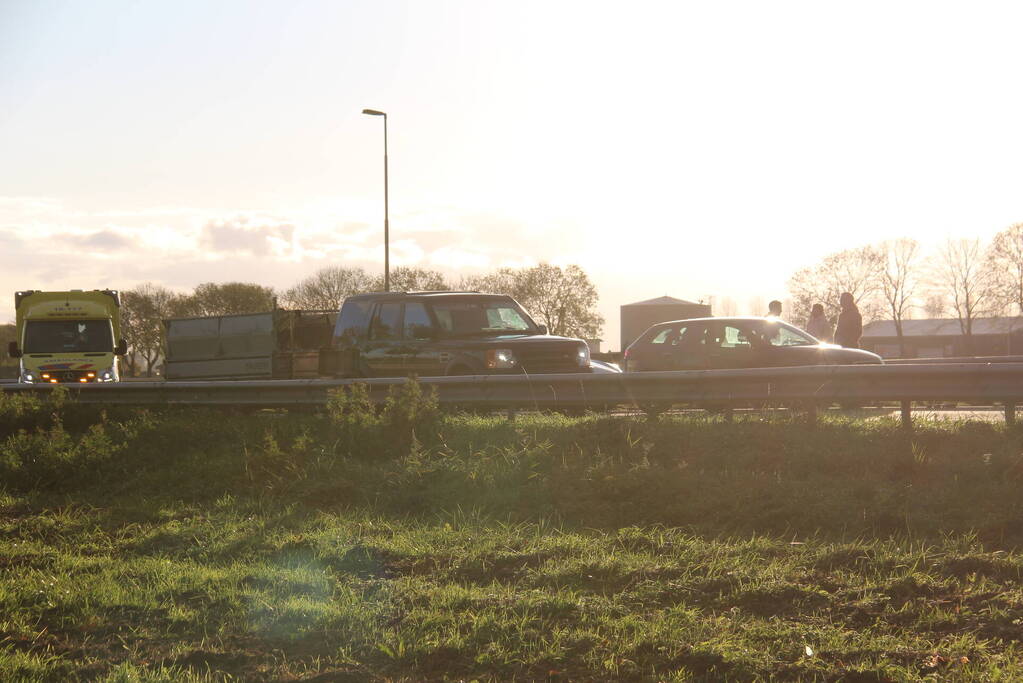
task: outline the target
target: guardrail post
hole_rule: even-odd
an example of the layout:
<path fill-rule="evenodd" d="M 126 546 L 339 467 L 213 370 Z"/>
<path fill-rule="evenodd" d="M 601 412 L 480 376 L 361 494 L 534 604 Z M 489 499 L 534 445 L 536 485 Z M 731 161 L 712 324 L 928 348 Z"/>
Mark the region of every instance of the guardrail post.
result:
<path fill-rule="evenodd" d="M 806 410 L 807 423 L 810 428 L 816 428 L 818 421 L 818 403 L 812 402 L 807 405 Z"/>
<path fill-rule="evenodd" d="M 911 400 L 901 400 L 901 419 L 902 427 L 907 430 L 912 430 L 912 421 Z"/>
<path fill-rule="evenodd" d="M 1007 426 L 1014 426 L 1016 422 L 1016 403 L 1011 401 L 1004 402 L 1004 412 L 1005 422 Z"/>
<path fill-rule="evenodd" d="M 507 409 L 507 418 L 509 422 L 515 422 L 517 414 L 517 409 L 513 406 L 509 406 Z"/>

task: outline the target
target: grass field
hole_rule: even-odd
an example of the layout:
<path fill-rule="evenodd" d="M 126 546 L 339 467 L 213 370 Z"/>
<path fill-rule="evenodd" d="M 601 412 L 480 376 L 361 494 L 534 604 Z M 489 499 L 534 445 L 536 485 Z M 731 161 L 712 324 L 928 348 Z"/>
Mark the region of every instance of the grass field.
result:
<path fill-rule="evenodd" d="M 893 421 L 822 420 L 815 429 L 786 418 L 753 417 L 730 424 L 707 417 L 636 418 L 521 416 L 517 419 L 444 414 L 412 390 L 377 415 L 358 394 L 338 397 L 326 415 L 238 414 L 209 410 L 107 411 L 0 396 L 0 680 L 27 680 L 831 680 L 1023 680 L 1023 433 L 990 423 L 920 423 L 910 436 Z"/>

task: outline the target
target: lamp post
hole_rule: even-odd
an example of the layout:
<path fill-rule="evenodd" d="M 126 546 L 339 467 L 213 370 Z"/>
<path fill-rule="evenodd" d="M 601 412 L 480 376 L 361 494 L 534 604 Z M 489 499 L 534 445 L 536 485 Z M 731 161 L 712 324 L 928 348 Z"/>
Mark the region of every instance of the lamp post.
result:
<path fill-rule="evenodd" d="M 384 127 L 384 207 L 385 211 L 384 224 L 384 249 L 385 253 L 384 276 L 384 290 L 389 292 L 389 227 L 388 204 L 388 165 L 387 142 L 387 114 L 381 111 L 370 109 L 363 109 L 362 113 L 366 115 L 377 116 L 383 117 Z"/>

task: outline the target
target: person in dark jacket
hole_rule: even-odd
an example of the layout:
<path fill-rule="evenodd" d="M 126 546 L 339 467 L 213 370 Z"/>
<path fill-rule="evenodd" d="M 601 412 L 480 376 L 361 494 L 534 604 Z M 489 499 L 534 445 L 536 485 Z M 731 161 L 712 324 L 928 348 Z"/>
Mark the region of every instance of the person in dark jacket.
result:
<path fill-rule="evenodd" d="M 835 333 L 835 343 L 841 346 L 849 348 L 859 348 L 859 344 L 862 333 L 862 318 L 851 293 L 846 292 L 841 294 L 840 299 L 841 311 L 837 323 Z"/>
<path fill-rule="evenodd" d="M 774 300 L 769 303 L 769 309 L 768 314 L 764 317 L 775 318 L 780 318 L 782 311 L 782 304 L 779 300 Z"/>

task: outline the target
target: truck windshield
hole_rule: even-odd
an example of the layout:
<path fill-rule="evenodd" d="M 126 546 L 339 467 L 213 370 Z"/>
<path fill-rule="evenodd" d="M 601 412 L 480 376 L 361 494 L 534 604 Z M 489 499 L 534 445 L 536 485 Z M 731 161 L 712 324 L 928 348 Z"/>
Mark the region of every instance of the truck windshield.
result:
<path fill-rule="evenodd" d="M 533 333 L 535 330 L 528 318 L 518 307 L 509 301 L 494 300 L 492 301 L 456 301 L 440 303 L 434 303 L 432 307 L 437 321 L 444 333 L 450 336 L 481 336 L 522 333 Z"/>
<path fill-rule="evenodd" d="M 113 344 L 111 324 L 108 320 L 90 320 L 82 321 L 62 320 L 27 321 L 25 331 L 24 352 L 29 353 L 101 352 L 113 352 Z"/>

